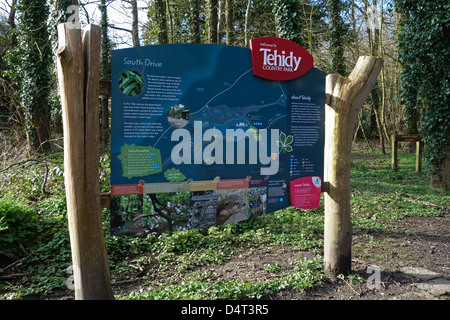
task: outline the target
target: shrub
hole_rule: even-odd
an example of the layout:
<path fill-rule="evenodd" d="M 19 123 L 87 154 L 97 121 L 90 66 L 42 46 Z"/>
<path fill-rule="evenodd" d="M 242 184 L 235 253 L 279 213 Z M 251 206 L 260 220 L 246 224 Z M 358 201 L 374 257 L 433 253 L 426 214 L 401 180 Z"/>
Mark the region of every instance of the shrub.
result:
<path fill-rule="evenodd" d="M 9 250 L 13 252 L 17 251 L 18 245 L 21 244 L 32 241 L 36 236 L 39 230 L 37 222 L 37 214 L 33 209 L 22 203 L 13 201 L 15 200 L 9 197 L 0 199 L 0 250 Z"/>

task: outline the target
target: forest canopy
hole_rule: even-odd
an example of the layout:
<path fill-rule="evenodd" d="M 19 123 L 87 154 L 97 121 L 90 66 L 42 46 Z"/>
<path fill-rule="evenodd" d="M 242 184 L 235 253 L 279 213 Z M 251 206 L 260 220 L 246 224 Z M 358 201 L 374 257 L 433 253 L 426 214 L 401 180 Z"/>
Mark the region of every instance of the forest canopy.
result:
<path fill-rule="evenodd" d="M 315 66 L 329 73 L 338 73 L 345 76 L 351 71 L 359 56 L 374 55 L 384 58 L 384 66 L 373 90 L 359 116 L 354 137 L 375 145 L 385 154 L 390 145 L 392 134 L 423 134 L 432 186 L 449 188 L 449 158 L 448 149 L 450 137 L 449 74 L 450 47 L 449 42 L 450 7 L 445 0 L 418 1 L 394 0 L 155 0 L 1 0 L 0 6 L 0 139 L 11 144 L 26 145 L 26 154 L 37 154 L 50 151 L 59 151 L 63 148 L 61 110 L 56 72 L 57 24 L 68 21 L 79 22 L 82 27 L 92 23 L 101 26 L 103 35 L 101 60 L 102 80 L 110 80 L 110 62 L 111 50 L 125 47 L 171 43 L 208 43 L 248 47 L 250 39 L 265 36 L 283 37 L 299 43 L 314 56 Z M 100 123 L 102 144 L 106 151 L 109 144 L 109 101 L 107 96 L 102 96 L 99 106 L 101 114 Z M 14 148 L 3 148 L 2 158 L 12 158 Z"/>

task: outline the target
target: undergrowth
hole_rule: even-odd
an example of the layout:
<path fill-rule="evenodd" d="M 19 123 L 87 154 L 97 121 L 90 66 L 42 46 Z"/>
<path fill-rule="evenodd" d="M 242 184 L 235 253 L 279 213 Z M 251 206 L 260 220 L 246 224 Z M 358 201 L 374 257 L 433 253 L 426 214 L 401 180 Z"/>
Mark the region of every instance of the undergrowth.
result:
<path fill-rule="evenodd" d="M 118 299 L 232 299 L 257 298 L 288 288 L 298 290 L 303 290 L 319 285 L 326 280 L 322 272 L 323 222 L 323 198 L 318 209 L 310 210 L 298 210 L 292 207 L 239 223 L 202 229 L 141 237 L 113 236 L 109 235 L 109 212 L 105 208 L 102 213 L 105 238 L 110 266 L 112 283 Z M 46 178 L 43 163 L 30 163 L 14 166 L 0 174 L 0 299 L 26 299 L 34 297 L 42 297 L 60 292 L 74 296 L 67 288 L 71 259 L 65 202 L 63 153 L 53 153 L 40 158 L 49 168 Z M 399 171 L 393 172 L 390 168 L 390 156 L 364 150 L 355 153 L 351 169 L 351 199 L 352 221 L 355 232 L 363 230 L 390 230 L 390 221 L 403 219 L 408 216 L 438 216 L 448 212 L 449 192 L 430 189 L 427 174 L 414 172 L 415 154 L 399 153 Z M 258 280 L 226 279 L 208 270 L 214 266 L 218 266 L 248 250 L 256 252 L 264 247 L 285 248 L 295 251 L 308 251 L 313 253 L 314 258 L 293 260 L 289 266 L 274 264 L 265 267 L 265 271 L 272 276 Z M 109 156 L 102 156 L 100 163 L 101 191 L 108 191 Z M 13 163 L 15 159 L 1 165 L 0 170 Z M 46 194 L 42 194 L 42 185 L 45 180 Z M 127 290 L 123 289 L 122 283 L 129 283 Z"/>

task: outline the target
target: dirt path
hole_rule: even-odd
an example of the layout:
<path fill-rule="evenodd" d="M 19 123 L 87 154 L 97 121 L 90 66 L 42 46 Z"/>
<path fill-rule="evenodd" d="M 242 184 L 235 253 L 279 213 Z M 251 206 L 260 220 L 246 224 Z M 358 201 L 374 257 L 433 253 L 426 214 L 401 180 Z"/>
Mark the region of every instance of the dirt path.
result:
<path fill-rule="evenodd" d="M 450 214 L 440 217 L 411 217 L 398 221 L 393 222 L 397 231 L 384 233 L 374 232 L 355 234 L 353 244 L 353 272 L 363 278 L 363 281 L 354 281 L 348 278 L 325 284 L 324 286 L 302 293 L 291 290 L 287 290 L 268 297 L 266 299 L 325 300 L 450 300 Z M 374 269 L 379 270 L 380 280 L 378 289 L 376 286 Z M 374 288 L 369 288 L 368 283 Z"/>

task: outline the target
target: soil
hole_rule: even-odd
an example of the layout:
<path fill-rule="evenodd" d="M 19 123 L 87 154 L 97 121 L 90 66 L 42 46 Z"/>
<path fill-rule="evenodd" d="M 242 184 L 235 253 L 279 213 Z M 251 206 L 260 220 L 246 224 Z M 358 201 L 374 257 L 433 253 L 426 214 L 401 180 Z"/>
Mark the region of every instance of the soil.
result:
<path fill-rule="evenodd" d="M 352 274 L 361 276 L 359 281 L 352 281 L 350 277 L 325 282 L 322 286 L 302 292 L 295 290 L 285 290 L 262 298 L 268 300 L 450 300 L 450 214 L 439 217 L 409 217 L 402 220 L 393 222 L 396 232 L 366 232 L 355 233 L 353 237 L 352 268 Z M 271 248 L 251 254 L 243 254 L 216 268 L 215 272 L 222 272 L 224 278 L 240 277 L 249 280 L 267 278 L 275 275 L 264 270 L 264 266 L 269 264 L 278 263 L 283 266 L 288 266 L 291 260 L 301 258 L 311 258 L 317 253 L 296 251 L 289 247 Z M 369 279 L 374 273 L 376 267 L 380 272 L 380 278 L 379 289 L 374 286 L 375 282 Z M 437 283 L 441 285 L 438 291 L 423 285 Z M 372 289 L 368 285 L 368 278 L 371 285 Z M 289 271 L 286 267 L 283 272 Z"/>
<path fill-rule="evenodd" d="M 352 264 L 352 273 L 361 276 L 365 281 L 359 282 L 346 279 L 327 282 L 323 286 L 302 292 L 291 290 L 286 290 L 267 297 L 269 299 L 320 300 L 450 300 L 450 214 L 439 217 L 409 217 L 402 220 L 392 222 L 396 228 L 397 232 L 367 232 L 354 234 L 353 241 Z M 375 273 L 372 271 L 368 272 L 369 266 L 380 268 L 381 282 L 379 288 L 369 289 L 367 280 Z M 372 287 L 374 282 L 370 280 Z"/>

